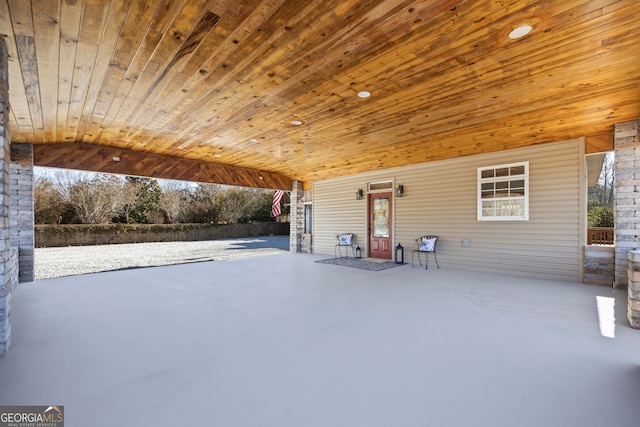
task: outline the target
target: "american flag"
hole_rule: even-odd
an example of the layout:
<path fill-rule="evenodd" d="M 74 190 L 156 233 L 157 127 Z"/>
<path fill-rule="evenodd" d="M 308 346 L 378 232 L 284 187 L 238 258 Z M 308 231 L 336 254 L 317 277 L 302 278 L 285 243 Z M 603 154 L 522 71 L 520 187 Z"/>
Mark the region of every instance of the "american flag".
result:
<path fill-rule="evenodd" d="M 274 193 L 274 196 L 272 204 L 271 217 L 276 217 L 281 214 L 281 210 L 280 203 L 285 191 L 279 190 Z"/>

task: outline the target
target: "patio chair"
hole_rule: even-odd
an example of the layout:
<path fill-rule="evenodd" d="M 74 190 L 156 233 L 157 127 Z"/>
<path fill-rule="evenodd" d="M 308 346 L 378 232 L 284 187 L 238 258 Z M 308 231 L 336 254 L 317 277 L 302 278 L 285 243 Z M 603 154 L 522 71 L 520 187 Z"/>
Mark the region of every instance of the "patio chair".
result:
<path fill-rule="evenodd" d="M 414 254 L 418 253 L 417 254 L 420 265 L 422 265 L 420 257 L 423 252 L 425 255 L 425 269 L 428 269 L 428 261 L 429 253 L 433 253 L 434 258 L 439 270 L 439 264 L 437 259 L 436 250 L 436 244 L 439 236 L 433 235 L 427 235 L 416 239 L 418 249 L 412 251 L 412 267 L 415 267 L 414 260 Z"/>
<path fill-rule="evenodd" d="M 341 248 L 345 247 L 345 257 L 348 258 L 348 252 L 347 248 L 350 247 L 352 252 L 353 257 L 355 258 L 354 247 L 355 235 L 352 233 L 344 233 L 336 235 L 337 240 L 337 244 L 335 246 L 334 252 L 334 256 L 339 255 L 342 259 Z"/>

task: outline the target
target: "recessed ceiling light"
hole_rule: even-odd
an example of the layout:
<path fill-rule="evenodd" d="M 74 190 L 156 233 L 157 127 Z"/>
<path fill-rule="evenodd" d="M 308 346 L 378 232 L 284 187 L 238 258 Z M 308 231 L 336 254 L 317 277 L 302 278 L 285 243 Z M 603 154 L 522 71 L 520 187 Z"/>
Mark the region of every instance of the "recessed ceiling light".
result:
<path fill-rule="evenodd" d="M 220 154 L 214 154 L 213 157 L 218 158 L 222 157 L 222 155 Z"/>
<path fill-rule="evenodd" d="M 532 26 L 528 25 L 521 25 L 512 30 L 509 34 L 509 38 L 512 39 L 518 39 L 523 37 L 530 33 L 532 30 Z"/>
<path fill-rule="evenodd" d="M 299 120 L 292 120 L 290 123 L 295 126 L 299 126 L 303 124 L 303 122 Z"/>
<path fill-rule="evenodd" d="M 358 97 L 363 98 L 367 98 L 372 95 L 371 94 L 369 91 L 362 91 L 358 93 Z"/>
<path fill-rule="evenodd" d="M 113 156 L 112 160 L 115 162 L 119 162 L 120 161 L 120 157 L 118 156 Z"/>
<path fill-rule="evenodd" d="M 252 138 L 248 140 L 249 142 L 254 143 L 258 141 L 256 140 L 258 139 Z"/>

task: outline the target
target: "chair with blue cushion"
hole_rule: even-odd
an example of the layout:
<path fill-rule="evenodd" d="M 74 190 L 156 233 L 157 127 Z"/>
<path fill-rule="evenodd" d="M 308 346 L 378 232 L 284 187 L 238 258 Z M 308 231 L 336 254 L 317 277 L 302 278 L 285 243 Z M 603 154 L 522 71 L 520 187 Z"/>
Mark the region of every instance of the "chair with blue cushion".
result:
<path fill-rule="evenodd" d="M 348 252 L 347 247 L 350 247 L 353 255 L 355 257 L 354 249 L 355 235 L 352 233 L 343 233 L 336 236 L 337 240 L 337 244 L 335 245 L 334 254 L 337 258 L 338 253 L 342 259 L 341 248 L 345 247 L 345 257 L 348 258 Z"/>
<path fill-rule="evenodd" d="M 425 269 L 428 269 L 428 259 L 429 253 L 433 253 L 434 258 L 439 269 L 439 265 L 436 254 L 436 244 L 439 236 L 433 235 L 427 235 L 416 239 L 418 249 L 412 251 L 412 266 L 415 267 L 414 260 L 414 254 L 418 253 L 417 254 L 420 265 L 422 265 L 420 257 L 423 252 L 425 255 Z"/>

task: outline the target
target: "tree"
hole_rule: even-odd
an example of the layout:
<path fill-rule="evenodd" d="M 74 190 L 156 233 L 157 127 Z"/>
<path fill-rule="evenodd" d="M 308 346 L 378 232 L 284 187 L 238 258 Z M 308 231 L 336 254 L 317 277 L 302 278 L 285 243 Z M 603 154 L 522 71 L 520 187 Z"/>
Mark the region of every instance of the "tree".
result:
<path fill-rule="evenodd" d="M 137 183 L 125 182 L 121 189 L 122 206 L 118 216 L 114 218 L 114 222 L 129 223 L 133 222 L 131 215 L 136 209 L 138 204 L 139 194 L 139 189 Z"/>
<path fill-rule="evenodd" d="M 188 214 L 187 218 L 188 222 L 203 223 L 218 223 L 218 210 L 216 205 L 218 202 L 218 193 L 221 191 L 219 186 L 211 184 L 199 183 L 196 187 L 193 194 L 192 199 L 189 205 Z"/>
<path fill-rule="evenodd" d="M 255 208 L 252 220 L 260 222 L 270 222 L 275 220 L 271 216 L 271 212 L 274 194 L 274 191 L 262 192 Z M 287 215 L 289 211 L 289 207 L 284 207 L 281 213 Z"/>
<path fill-rule="evenodd" d="M 598 182 L 595 186 L 589 187 L 588 192 L 588 227 L 614 227 L 614 214 L 613 209 L 615 181 L 615 161 L 613 153 L 606 153 Z"/>
<path fill-rule="evenodd" d="M 48 179 L 43 177 L 37 177 L 34 181 L 34 221 L 38 224 L 58 224 L 62 222 L 64 209 L 65 207 L 62 195 Z"/>
<path fill-rule="evenodd" d="M 603 201 L 603 205 L 613 207 L 614 200 L 615 178 L 615 153 L 607 153 L 604 163 L 603 168 L 600 179 L 603 185 L 604 192 L 606 195 L 606 197 Z"/>
<path fill-rule="evenodd" d="M 255 192 L 247 189 L 232 187 L 223 192 L 220 192 L 218 196 L 218 206 L 220 207 L 219 216 L 219 220 L 225 223 L 237 223 L 246 222 L 250 220 L 254 209 L 257 205 L 257 199 Z"/>
<path fill-rule="evenodd" d="M 604 206 L 613 207 L 615 182 L 615 159 L 613 153 L 607 153 L 605 157 L 597 185 L 589 188 L 589 202 L 591 206 Z"/>
<path fill-rule="evenodd" d="M 120 179 L 114 176 L 104 174 L 100 174 L 89 180 L 79 180 L 68 189 L 68 201 L 74 208 L 80 222 L 86 224 L 99 224 L 110 223 L 112 218 L 118 214 L 123 206 L 123 202 L 121 196 L 121 183 Z"/>
<path fill-rule="evenodd" d="M 202 183 L 195 185 L 177 181 L 158 181 L 154 179 L 129 176 L 123 179 L 119 176 L 71 171 L 56 171 L 53 181 L 44 177 L 37 177 L 34 187 L 34 199 L 37 223 L 86 223 L 90 224 L 114 222 L 133 223 L 175 223 L 179 222 L 214 223 L 233 223 L 253 221 L 274 221 L 270 216 L 273 191 Z M 289 208 L 283 207 L 283 214 L 287 213 Z"/>
<path fill-rule="evenodd" d="M 182 220 L 186 219 L 189 205 L 191 202 L 191 194 L 185 183 L 177 181 L 164 181 L 161 185 L 162 192 L 159 203 L 159 207 L 163 211 L 168 223 L 176 223 Z"/>
<path fill-rule="evenodd" d="M 176 223 L 182 212 L 183 212 L 182 205 L 183 196 L 181 190 L 171 190 L 169 191 L 164 191 L 161 196 L 159 204 L 160 209 L 163 211 L 169 223 Z"/>
<path fill-rule="evenodd" d="M 134 222 L 141 223 L 155 223 L 160 222 L 157 218 L 158 213 L 161 212 L 160 205 L 160 199 L 162 194 L 162 190 L 159 185 L 157 180 L 148 178 L 143 178 L 126 176 L 126 185 L 132 186 L 137 195 L 134 207 L 128 215 Z"/>

